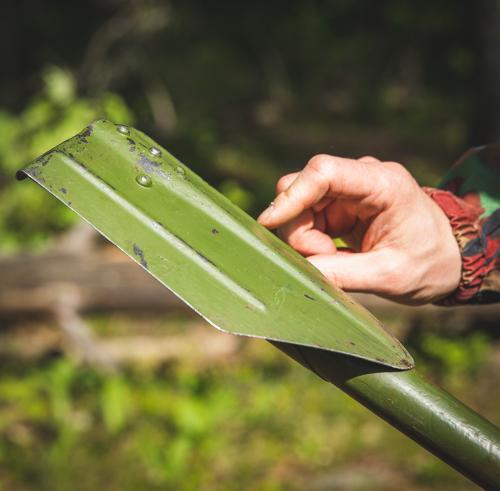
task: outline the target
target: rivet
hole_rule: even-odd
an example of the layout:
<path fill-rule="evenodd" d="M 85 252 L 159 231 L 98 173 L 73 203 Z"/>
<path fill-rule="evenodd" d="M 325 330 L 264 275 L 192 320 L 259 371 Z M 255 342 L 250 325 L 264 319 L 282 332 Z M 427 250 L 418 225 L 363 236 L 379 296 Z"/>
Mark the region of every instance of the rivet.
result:
<path fill-rule="evenodd" d="M 130 130 L 127 126 L 123 125 L 117 125 L 117 131 L 121 133 L 121 134 L 128 135 L 130 134 Z"/>
<path fill-rule="evenodd" d="M 149 151 L 153 156 L 157 157 L 161 156 L 161 152 L 158 148 L 154 147 L 151 147 L 149 150 Z"/>
<path fill-rule="evenodd" d="M 185 170 L 181 167 L 179 166 L 178 168 L 177 166 L 175 170 L 177 174 L 181 175 L 185 175 Z"/>
<path fill-rule="evenodd" d="M 136 177 L 136 182 L 140 185 L 144 187 L 149 187 L 153 184 L 152 183 L 151 177 L 145 174 L 141 174 Z"/>

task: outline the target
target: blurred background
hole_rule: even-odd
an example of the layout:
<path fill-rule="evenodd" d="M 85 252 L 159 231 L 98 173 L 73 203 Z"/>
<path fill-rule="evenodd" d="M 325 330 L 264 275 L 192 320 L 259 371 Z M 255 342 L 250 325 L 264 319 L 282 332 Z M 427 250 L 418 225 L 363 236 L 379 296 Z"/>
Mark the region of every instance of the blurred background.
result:
<path fill-rule="evenodd" d="M 469 147 L 500 139 L 500 1 L 492 0 L 474 2 L 389 0 L 384 2 L 348 1 L 204 2 L 200 0 L 90 0 L 85 2 L 4 0 L 0 20 L 0 469 L 0 490 L 155 490 L 469 490 L 477 488 L 353 401 L 262 342 L 241 339 L 217 333 L 51 197 L 31 183 L 15 183 L 15 170 L 101 116 L 141 128 L 249 213 L 256 215 L 273 197 L 274 184 L 281 174 L 301 168 L 312 154 L 323 152 L 355 157 L 367 154 L 404 163 L 424 185 L 436 185 L 447 168 Z M 497 307 L 455 309 L 405 308 L 365 296 L 359 298 L 405 342 L 427 375 L 498 424 L 500 409 L 500 349 Z"/>

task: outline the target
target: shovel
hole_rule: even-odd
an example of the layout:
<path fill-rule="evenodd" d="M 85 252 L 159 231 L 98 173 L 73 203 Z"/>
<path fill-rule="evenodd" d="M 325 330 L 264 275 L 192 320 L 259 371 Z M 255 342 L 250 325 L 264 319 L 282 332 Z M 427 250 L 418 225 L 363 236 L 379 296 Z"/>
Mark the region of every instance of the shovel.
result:
<path fill-rule="evenodd" d="M 500 489 L 500 430 L 449 394 L 422 378 L 415 369 L 412 357 L 373 315 L 343 292 L 329 284 L 318 271 L 296 252 L 227 199 L 145 134 L 133 128 L 106 121 L 96 121 L 78 134 L 36 159 L 33 164 L 17 174 L 19 178 L 30 177 L 86 220 L 216 328 L 233 334 L 265 339 L 320 377 L 338 387 L 473 481 L 488 489 Z"/>

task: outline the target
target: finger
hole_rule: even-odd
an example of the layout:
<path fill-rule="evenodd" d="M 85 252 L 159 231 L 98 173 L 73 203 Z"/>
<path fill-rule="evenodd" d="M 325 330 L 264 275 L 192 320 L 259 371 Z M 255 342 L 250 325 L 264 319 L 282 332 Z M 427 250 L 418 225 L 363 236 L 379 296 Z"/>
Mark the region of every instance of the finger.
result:
<path fill-rule="evenodd" d="M 357 221 L 357 217 L 352 211 L 345 200 L 337 200 L 325 209 L 325 213 L 327 232 L 333 237 L 340 237 L 351 232 L 355 226 Z"/>
<path fill-rule="evenodd" d="M 315 157 L 311 160 L 290 186 L 278 195 L 274 202 L 274 206 L 270 207 L 261 214 L 259 218 L 260 223 L 270 228 L 274 228 L 283 224 L 300 214 L 304 210 L 317 204 L 326 196 L 340 196 L 349 198 L 360 199 L 376 194 L 380 181 L 379 169 L 372 164 L 349 159 L 324 155 Z"/>
<path fill-rule="evenodd" d="M 360 158 L 357 160 L 367 163 L 380 163 L 380 160 L 372 156 L 364 156 Z"/>
<path fill-rule="evenodd" d="M 314 228 L 324 233 L 326 229 L 326 219 L 325 214 L 322 210 L 318 212 L 314 212 Z"/>
<path fill-rule="evenodd" d="M 384 273 L 390 265 L 387 264 L 388 259 L 388 255 L 386 251 L 375 251 L 364 253 L 357 253 L 339 252 L 334 255 L 315 255 L 307 258 L 332 284 L 347 291 L 352 291 L 378 293 L 383 293 L 384 287 Z"/>
<path fill-rule="evenodd" d="M 317 223 L 312 211 L 306 210 L 300 215 L 279 229 L 279 233 L 280 237 L 296 250 L 300 253 L 307 256 L 321 254 L 334 254 L 336 250 L 335 246 L 330 237 L 319 229 L 315 227 Z"/>
<path fill-rule="evenodd" d="M 330 204 L 331 204 L 332 200 L 332 199 L 327 197 L 322 199 L 319 202 L 312 207 L 315 212 L 320 212 Z"/>
<path fill-rule="evenodd" d="M 299 172 L 295 172 L 295 173 L 288 174 L 281 177 L 278 181 L 276 185 L 276 194 L 278 194 L 282 192 L 291 185 L 294 180 L 296 179 L 299 174 Z"/>

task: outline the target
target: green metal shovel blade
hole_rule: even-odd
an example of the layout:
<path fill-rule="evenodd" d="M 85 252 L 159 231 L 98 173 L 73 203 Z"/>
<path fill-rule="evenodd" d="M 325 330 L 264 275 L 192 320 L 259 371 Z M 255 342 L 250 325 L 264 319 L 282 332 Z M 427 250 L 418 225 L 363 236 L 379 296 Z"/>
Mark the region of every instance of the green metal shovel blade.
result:
<path fill-rule="evenodd" d="M 313 347 L 346 354 L 398 369 L 407 369 L 413 366 L 412 358 L 402 345 L 386 331 L 378 320 L 344 293 L 328 284 L 320 273 L 302 257 L 210 186 L 146 135 L 135 129 L 105 121 L 99 121 L 40 157 L 19 175 L 27 175 L 80 215 L 213 325 L 226 332 Z"/>

